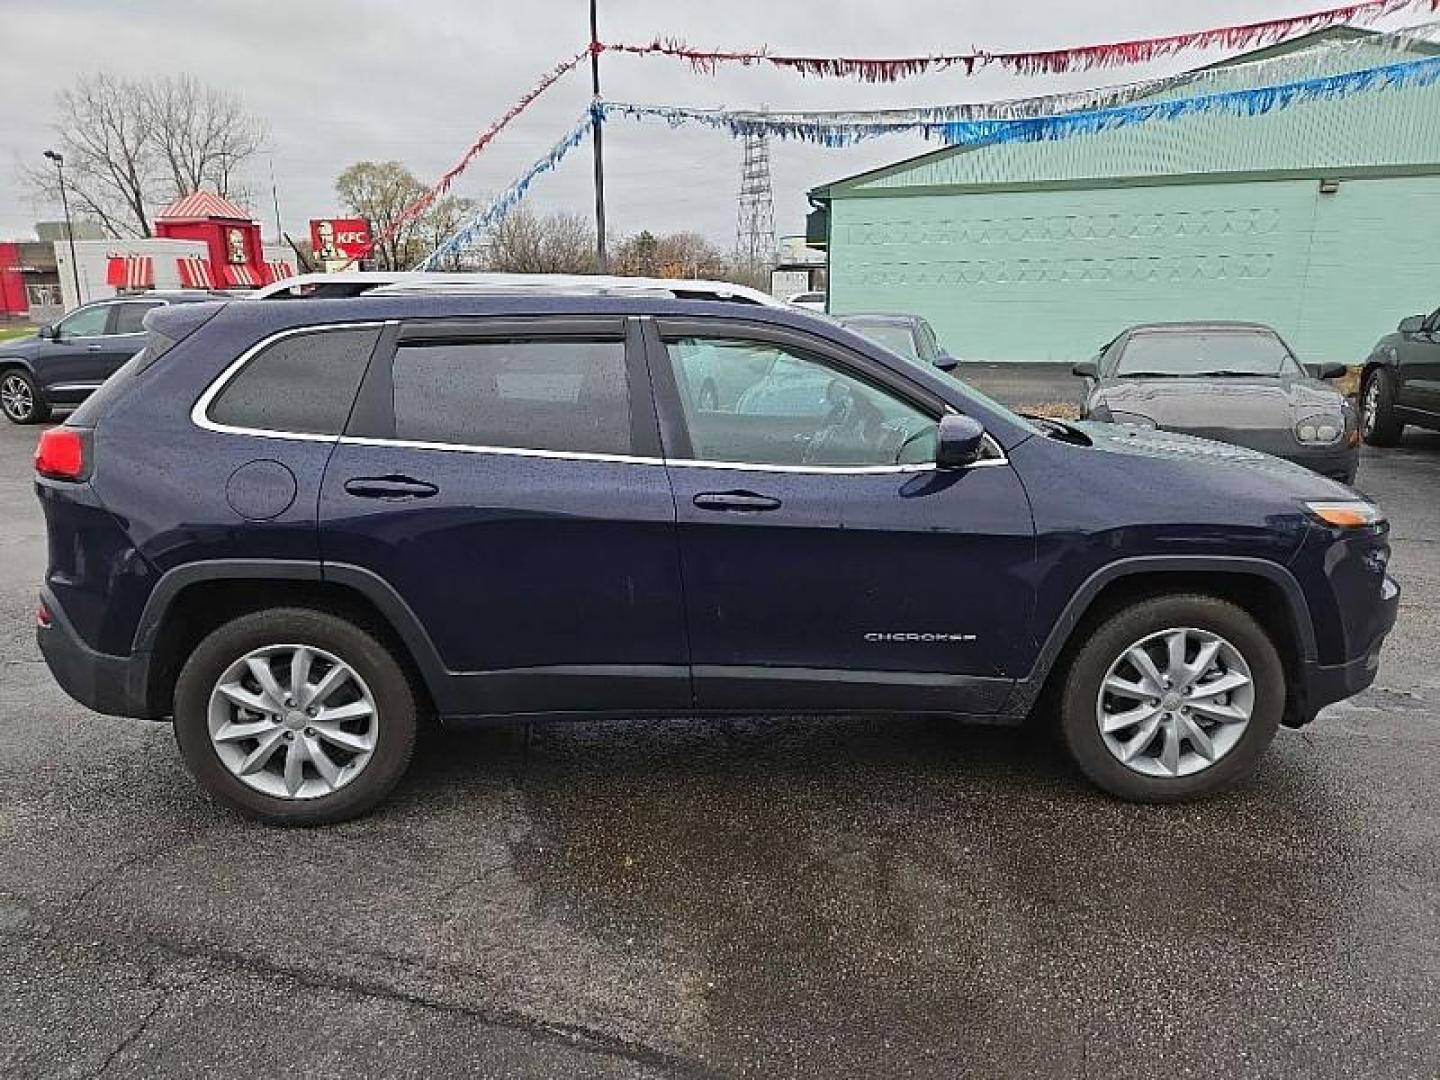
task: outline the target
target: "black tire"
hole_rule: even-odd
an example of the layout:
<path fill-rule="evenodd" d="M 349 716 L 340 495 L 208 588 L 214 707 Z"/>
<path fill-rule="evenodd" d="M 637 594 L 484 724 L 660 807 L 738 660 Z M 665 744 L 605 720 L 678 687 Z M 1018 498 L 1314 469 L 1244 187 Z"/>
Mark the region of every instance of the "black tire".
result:
<path fill-rule="evenodd" d="M 1178 802 L 1206 797 L 1224 790 L 1251 774 L 1277 730 L 1285 707 L 1287 688 L 1282 662 L 1268 634 L 1248 613 L 1232 603 L 1204 595 L 1177 594 L 1143 600 L 1114 613 L 1097 626 L 1071 660 L 1061 694 L 1060 729 L 1065 746 L 1082 772 L 1100 788 L 1119 798 L 1136 802 Z M 1211 765 L 1189 775 L 1165 777 L 1146 776 L 1122 763 L 1107 747 L 1100 732 L 1097 707 L 1102 682 L 1111 666 L 1130 646 L 1152 634 L 1175 628 L 1190 628 L 1212 632 L 1230 643 L 1249 666 L 1254 688 L 1254 701 L 1250 722 L 1237 743 Z"/>
<path fill-rule="evenodd" d="M 1360 394 L 1362 436 L 1367 444 L 1380 447 L 1396 446 L 1401 440 L 1405 425 L 1394 415 L 1395 393 L 1394 376 L 1387 368 L 1377 367 L 1367 372 Z"/>
<path fill-rule="evenodd" d="M 413 753 L 417 728 L 417 706 L 414 691 L 400 662 L 385 645 L 353 623 L 330 614 L 306 608 L 280 608 L 252 613 L 228 622 L 202 640 L 181 668 L 174 694 L 174 727 L 181 754 L 194 777 L 218 800 L 252 818 L 278 825 L 318 825 L 338 822 L 364 814 L 384 799 L 406 771 Z M 304 799 L 271 796 L 242 782 L 222 762 L 209 735 L 209 702 L 213 688 L 227 668 L 253 650 L 281 644 L 307 645 L 330 653 L 352 668 L 367 683 L 375 705 L 375 746 L 363 771 L 332 793 Z"/>
<path fill-rule="evenodd" d="M 41 423 L 50 419 L 52 410 L 31 374 L 23 368 L 11 367 L 0 372 L 0 410 L 10 422 L 22 425 Z"/>

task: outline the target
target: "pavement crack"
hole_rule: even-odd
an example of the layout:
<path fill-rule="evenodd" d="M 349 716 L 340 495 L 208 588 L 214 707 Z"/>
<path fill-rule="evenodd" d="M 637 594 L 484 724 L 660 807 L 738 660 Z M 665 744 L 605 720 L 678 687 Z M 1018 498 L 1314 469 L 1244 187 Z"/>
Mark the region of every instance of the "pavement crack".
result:
<path fill-rule="evenodd" d="M 174 991 L 173 988 L 160 985 L 158 998 L 134 1026 L 110 1051 L 91 1075 L 91 1080 L 98 1080 L 103 1077 L 113 1063 L 130 1047 L 135 1043 L 146 1030 L 154 1018 L 169 1001 Z M 157 982 L 158 969 L 152 969 L 149 975 L 148 981 Z"/>

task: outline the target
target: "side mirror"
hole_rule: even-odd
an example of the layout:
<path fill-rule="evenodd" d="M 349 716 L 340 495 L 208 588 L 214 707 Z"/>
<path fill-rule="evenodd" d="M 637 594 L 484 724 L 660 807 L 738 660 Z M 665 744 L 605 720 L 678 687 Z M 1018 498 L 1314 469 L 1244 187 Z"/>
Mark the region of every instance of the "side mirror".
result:
<path fill-rule="evenodd" d="M 985 434 L 983 427 L 971 417 L 957 414 L 947 414 L 941 418 L 938 428 L 935 464 L 938 469 L 954 469 L 963 468 L 973 464 L 979 459 Z"/>
<path fill-rule="evenodd" d="M 934 366 L 941 371 L 952 372 L 960 365 L 958 359 L 942 349 L 934 360 Z"/>
<path fill-rule="evenodd" d="M 1398 325 L 1397 330 L 1401 333 L 1417 333 L 1423 330 L 1426 317 L 1422 314 L 1417 314 L 1402 319 Z"/>
<path fill-rule="evenodd" d="M 55 340 L 59 337 L 55 326 L 48 324 L 44 324 L 37 329 L 37 336 L 42 339 Z"/>
<path fill-rule="evenodd" d="M 1091 379 L 1097 379 L 1099 376 L 1099 368 L 1097 362 L 1090 360 L 1078 363 L 1073 366 L 1071 370 L 1073 376 Z"/>
<path fill-rule="evenodd" d="M 1330 380 L 1342 378 L 1346 375 L 1348 370 L 1345 364 L 1335 362 L 1322 362 L 1305 365 L 1315 378 L 1322 380 Z"/>

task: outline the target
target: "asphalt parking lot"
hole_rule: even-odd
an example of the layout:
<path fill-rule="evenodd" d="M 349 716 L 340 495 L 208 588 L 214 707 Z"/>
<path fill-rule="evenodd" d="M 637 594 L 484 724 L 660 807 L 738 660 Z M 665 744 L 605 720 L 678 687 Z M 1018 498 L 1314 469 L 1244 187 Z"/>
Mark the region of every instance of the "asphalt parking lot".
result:
<path fill-rule="evenodd" d="M 1389 510 L 1404 605 L 1375 687 L 1301 732 L 1283 731 L 1250 784 L 1209 804 L 1130 807 L 1095 793 L 1037 736 L 912 719 L 572 724 L 435 736 L 392 801 L 368 819 L 314 832 L 252 826 L 211 805 L 183 772 L 167 726 L 88 715 L 53 684 L 33 644 L 32 609 L 46 554 L 28 463 L 36 431 L 0 426 L 0 1076 L 237 1076 L 1256 1076 L 1433 1077 L 1440 1073 L 1440 434 L 1411 433 L 1400 450 L 1367 454 L 1357 484 Z"/>

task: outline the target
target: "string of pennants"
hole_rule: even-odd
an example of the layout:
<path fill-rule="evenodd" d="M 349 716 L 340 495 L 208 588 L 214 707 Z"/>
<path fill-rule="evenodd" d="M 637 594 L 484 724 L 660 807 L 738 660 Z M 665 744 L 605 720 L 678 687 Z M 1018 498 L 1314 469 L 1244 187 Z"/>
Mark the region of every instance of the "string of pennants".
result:
<path fill-rule="evenodd" d="M 431 269 L 444 257 L 471 247 L 520 202 L 538 177 L 554 169 L 588 135 L 594 119 L 659 120 L 675 127 L 693 123 L 740 137 L 759 135 L 843 148 L 879 136 L 910 133 L 950 145 L 1050 141 L 1202 113 L 1251 117 L 1307 102 L 1342 99 L 1360 93 L 1392 91 L 1440 83 L 1440 55 L 1430 57 L 1264 86 L 1187 96 L 1137 101 L 1159 91 L 1197 81 L 1193 73 L 1096 90 L 997 102 L 865 111 L 766 112 L 595 101 L 586 116 L 506 189 L 433 251 L 417 269 Z M 1398 50 L 1415 39 L 1412 33 L 1383 36 L 1362 43 L 1373 49 L 1382 44 Z M 1296 60 L 1287 57 L 1255 64 L 1289 64 L 1294 71 Z M 1341 45 L 1324 54 L 1332 59 L 1353 45 Z M 1106 101 L 1120 103 L 1092 107 Z"/>
<path fill-rule="evenodd" d="M 588 116 L 424 261 L 426 267 L 467 244 L 482 220 L 494 224 L 518 202 L 535 178 L 552 168 L 585 137 L 581 127 L 613 116 L 709 126 L 737 137 L 760 134 L 841 148 L 880 135 L 908 132 L 952 144 L 1059 139 L 1203 111 L 1255 116 L 1300 102 L 1433 82 L 1433 57 L 1420 60 L 1233 91 L 1135 103 L 1196 81 L 1197 72 L 1094 89 L 1005 100 L 896 110 L 781 112 L 777 113 L 594 101 Z M 858 78 L 868 82 L 889 82 L 934 71 L 962 69 L 967 75 L 992 64 L 1023 74 L 1046 74 L 1140 63 L 1189 50 L 1254 47 L 1342 23 L 1362 23 L 1407 10 L 1440 10 L 1440 0 L 1359 0 L 1355 3 L 1288 17 L 1133 40 L 1040 51 L 986 51 L 883 58 L 792 56 L 767 50 L 697 50 L 669 38 L 642 44 L 607 44 L 597 40 L 555 66 L 473 141 L 457 162 L 371 241 L 371 250 L 417 219 L 445 192 L 491 142 L 536 99 L 588 57 L 608 51 L 641 56 L 669 56 L 688 60 L 696 71 L 712 73 L 724 64 L 771 64 L 806 76 Z M 1399 50 L 1411 39 L 1402 32 L 1332 47 L 1384 44 Z M 1247 65 L 1252 72 L 1266 64 L 1294 63 L 1291 57 L 1280 57 Z"/>

